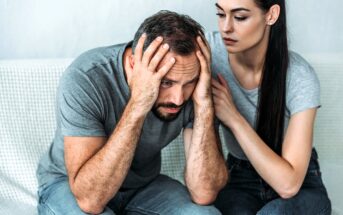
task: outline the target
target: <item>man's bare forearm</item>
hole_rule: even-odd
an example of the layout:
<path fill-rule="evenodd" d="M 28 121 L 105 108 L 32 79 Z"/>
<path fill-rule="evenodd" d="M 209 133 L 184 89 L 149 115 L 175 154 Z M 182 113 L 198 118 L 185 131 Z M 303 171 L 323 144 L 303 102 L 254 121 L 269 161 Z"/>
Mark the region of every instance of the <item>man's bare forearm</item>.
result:
<path fill-rule="evenodd" d="M 214 128 L 214 113 L 212 103 L 210 102 L 206 105 L 195 105 L 195 118 L 193 127 L 192 140 L 188 150 L 188 155 L 186 155 L 186 169 L 185 178 L 187 186 L 194 200 L 199 204 L 209 204 L 214 200 L 219 190 L 226 184 L 228 176 L 224 158 L 223 158 L 219 141 Z"/>
<path fill-rule="evenodd" d="M 138 111 L 135 105 L 129 102 L 125 109 L 121 118 L 112 134 L 103 147 L 82 166 L 71 183 L 71 188 L 79 203 L 81 203 L 93 206 L 99 210 L 102 210 L 108 202 L 117 192 L 121 186 L 127 174 L 131 164 L 141 131 L 143 123 L 145 118 L 145 114 L 141 114 L 142 111 Z"/>

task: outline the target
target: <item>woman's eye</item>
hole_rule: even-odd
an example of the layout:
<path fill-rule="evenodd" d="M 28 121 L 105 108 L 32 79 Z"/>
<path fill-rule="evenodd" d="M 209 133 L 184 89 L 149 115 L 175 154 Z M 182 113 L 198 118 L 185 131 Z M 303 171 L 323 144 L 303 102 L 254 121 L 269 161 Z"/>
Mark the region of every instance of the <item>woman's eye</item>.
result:
<path fill-rule="evenodd" d="M 220 12 L 216 13 L 217 16 L 221 18 L 226 16 L 225 15 L 224 13 L 218 13 Z"/>
<path fill-rule="evenodd" d="M 235 16 L 234 18 L 238 21 L 243 21 L 247 19 L 247 17 L 241 16 Z"/>

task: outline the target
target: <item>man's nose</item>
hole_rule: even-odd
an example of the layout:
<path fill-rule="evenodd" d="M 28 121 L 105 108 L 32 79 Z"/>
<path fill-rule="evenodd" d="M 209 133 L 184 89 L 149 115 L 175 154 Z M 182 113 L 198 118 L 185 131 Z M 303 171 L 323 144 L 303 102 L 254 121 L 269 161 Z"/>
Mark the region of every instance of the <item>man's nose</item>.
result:
<path fill-rule="evenodd" d="M 182 88 L 175 88 L 177 89 L 173 89 L 171 98 L 171 102 L 174 103 L 174 104 L 179 106 L 183 104 L 184 102 L 184 96 Z"/>

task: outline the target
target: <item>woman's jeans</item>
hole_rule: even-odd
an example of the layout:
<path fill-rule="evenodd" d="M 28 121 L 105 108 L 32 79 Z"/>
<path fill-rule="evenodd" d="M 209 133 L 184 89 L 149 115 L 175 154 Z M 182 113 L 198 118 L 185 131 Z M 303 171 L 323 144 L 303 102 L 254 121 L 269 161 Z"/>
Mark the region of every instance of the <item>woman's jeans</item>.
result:
<path fill-rule="evenodd" d="M 331 204 L 321 178 L 321 174 L 318 162 L 318 157 L 315 149 L 313 149 L 311 158 L 307 173 L 302 186 L 297 195 L 289 199 L 282 199 L 258 174 L 250 163 L 251 162 L 238 159 L 229 154 L 227 162 L 230 170 L 230 181 L 226 186 L 219 194 L 217 199 L 215 205 L 222 213 L 224 215 L 246 215 L 250 214 L 267 215 L 284 215 L 288 214 L 311 215 L 327 215 L 331 214 Z"/>

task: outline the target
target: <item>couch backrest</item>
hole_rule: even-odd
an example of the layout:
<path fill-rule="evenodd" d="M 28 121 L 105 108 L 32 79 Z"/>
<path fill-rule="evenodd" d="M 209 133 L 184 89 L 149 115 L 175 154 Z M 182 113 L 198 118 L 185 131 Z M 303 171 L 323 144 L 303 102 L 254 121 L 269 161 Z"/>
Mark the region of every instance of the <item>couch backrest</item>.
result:
<path fill-rule="evenodd" d="M 0 66 L 0 151 L 0 197 L 7 199 L 17 199 L 25 203 L 36 204 L 36 197 L 37 183 L 35 177 L 35 171 L 39 158 L 49 145 L 53 137 L 55 126 L 54 105 L 56 89 L 59 78 L 71 60 L 16 60 L 12 61 L 1 61 Z"/>
<path fill-rule="evenodd" d="M 40 157 L 50 144 L 54 134 L 55 124 L 55 95 L 58 81 L 62 73 L 70 63 L 72 59 L 64 59 L 60 60 L 22 60 L 0 61 L 0 199 L 11 200 L 17 200 L 35 206 L 37 185 L 35 174 L 37 163 Z M 343 134 L 341 130 L 343 126 L 343 101 L 342 97 L 343 89 L 343 64 L 340 60 L 340 56 L 319 56 L 309 55 L 307 58 L 317 71 L 321 84 L 321 92 L 322 106 L 319 110 L 315 128 L 315 146 L 317 147 L 322 165 L 323 175 L 336 210 L 340 212 L 343 203 L 340 197 L 343 192 L 342 187 L 338 181 L 343 181 L 343 159 L 341 155 L 343 151 Z M 162 172 L 183 181 L 184 154 L 182 140 L 179 136 L 175 141 L 162 151 Z"/>

